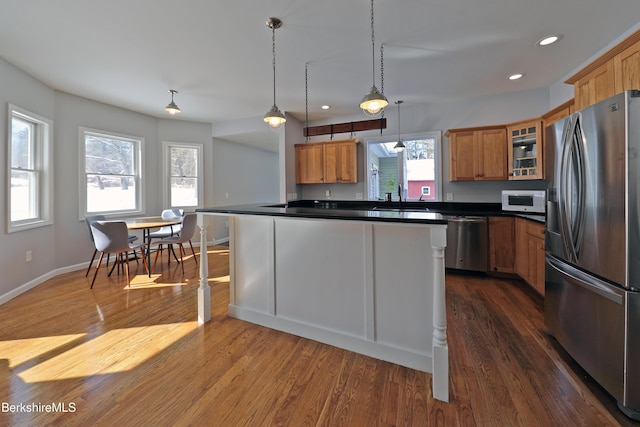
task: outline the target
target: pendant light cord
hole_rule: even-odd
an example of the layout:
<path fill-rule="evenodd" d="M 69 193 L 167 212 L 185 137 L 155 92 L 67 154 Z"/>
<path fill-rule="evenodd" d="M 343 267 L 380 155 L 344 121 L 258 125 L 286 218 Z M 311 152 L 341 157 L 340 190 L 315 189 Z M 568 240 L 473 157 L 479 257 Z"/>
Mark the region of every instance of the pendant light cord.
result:
<path fill-rule="evenodd" d="M 309 128 L 308 106 L 308 62 L 306 62 L 305 65 L 305 110 L 306 128 L 307 132 L 306 130 L 305 142 L 309 142 L 309 132 L 308 128 Z"/>
<path fill-rule="evenodd" d="M 371 31 L 372 53 L 372 86 L 375 86 L 375 46 L 374 23 L 374 0 L 371 0 Z"/>
<path fill-rule="evenodd" d="M 272 25 L 272 53 L 273 57 L 272 61 L 273 67 L 273 100 L 274 100 L 273 104 L 275 107 L 276 103 L 276 60 L 275 39 L 275 29 L 276 29 L 275 25 Z"/>

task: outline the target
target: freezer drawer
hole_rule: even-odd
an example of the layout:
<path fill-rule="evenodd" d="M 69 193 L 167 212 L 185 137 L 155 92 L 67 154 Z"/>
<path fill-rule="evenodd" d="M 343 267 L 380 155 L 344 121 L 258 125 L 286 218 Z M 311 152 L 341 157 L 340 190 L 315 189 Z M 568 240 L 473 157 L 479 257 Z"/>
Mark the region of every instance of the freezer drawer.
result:
<path fill-rule="evenodd" d="M 545 312 L 545 322 L 549 331 L 573 358 L 599 383 L 620 402 L 625 402 L 625 302 L 626 292 L 621 288 L 615 287 L 583 272 L 547 254 L 546 261 Z"/>

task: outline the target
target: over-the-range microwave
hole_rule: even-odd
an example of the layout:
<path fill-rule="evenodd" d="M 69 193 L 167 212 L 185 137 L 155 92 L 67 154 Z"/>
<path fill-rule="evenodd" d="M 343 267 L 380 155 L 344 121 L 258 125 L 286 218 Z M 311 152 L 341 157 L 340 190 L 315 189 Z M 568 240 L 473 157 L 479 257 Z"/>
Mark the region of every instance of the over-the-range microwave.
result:
<path fill-rule="evenodd" d="M 506 211 L 510 211 L 536 213 L 545 213 L 545 190 L 502 190 L 502 209 Z"/>

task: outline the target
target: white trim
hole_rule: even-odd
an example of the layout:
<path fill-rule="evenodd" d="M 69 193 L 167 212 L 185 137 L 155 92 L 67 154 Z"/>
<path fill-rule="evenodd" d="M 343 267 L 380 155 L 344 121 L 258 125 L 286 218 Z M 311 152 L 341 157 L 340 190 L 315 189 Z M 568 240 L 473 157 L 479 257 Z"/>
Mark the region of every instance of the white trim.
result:
<path fill-rule="evenodd" d="M 444 201 L 442 191 L 443 179 L 442 175 L 443 165 L 442 136 L 442 131 L 436 130 L 407 134 L 400 134 L 401 139 L 405 141 L 410 140 L 426 139 L 435 138 L 435 156 L 434 167 L 435 189 L 437 198 L 432 201 Z M 365 138 L 365 156 L 366 160 L 365 177 L 365 187 L 368 195 L 369 183 L 369 169 L 371 161 L 369 155 L 369 144 L 378 143 L 384 143 L 397 141 L 398 136 L 380 136 Z"/>
<path fill-rule="evenodd" d="M 163 141 L 162 158 L 162 188 L 163 206 L 170 208 L 179 208 L 187 210 L 194 210 L 203 207 L 204 193 L 204 169 L 203 164 L 204 148 L 204 144 L 200 143 L 174 142 L 170 141 Z M 170 189 L 171 175 L 171 169 L 169 151 L 173 147 L 179 147 L 196 149 L 198 153 L 197 166 L 198 203 L 197 206 L 175 206 L 171 205 Z"/>
<path fill-rule="evenodd" d="M 116 216 L 141 214 L 145 212 L 145 199 L 142 194 L 145 194 L 144 165 L 145 141 L 144 137 L 135 136 L 100 130 L 80 126 L 78 131 L 79 157 L 78 162 L 79 166 L 78 170 L 79 200 L 79 220 L 82 221 L 87 214 L 86 207 L 87 199 L 86 176 L 86 154 L 85 149 L 86 145 L 85 136 L 88 133 L 103 136 L 109 138 L 118 138 L 128 140 L 133 142 L 138 146 L 134 153 L 134 158 L 137 168 L 135 175 L 136 201 L 136 209 L 124 211 L 96 212 L 92 212 L 92 214 L 104 214 L 109 217 Z"/>
<path fill-rule="evenodd" d="M 53 121 L 8 102 L 7 145 L 7 151 L 6 222 L 7 233 L 11 233 L 36 228 L 53 224 L 53 205 L 54 177 L 52 148 L 53 142 Z M 35 163 L 35 170 L 39 171 L 37 196 L 38 212 L 38 218 L 11 222 L 11 209 L 12 137 L 12 121 L 14 114 L 21 116 L 24 120 L 35 124 L 37 128 L 35 146 L 36 150 Z"/>

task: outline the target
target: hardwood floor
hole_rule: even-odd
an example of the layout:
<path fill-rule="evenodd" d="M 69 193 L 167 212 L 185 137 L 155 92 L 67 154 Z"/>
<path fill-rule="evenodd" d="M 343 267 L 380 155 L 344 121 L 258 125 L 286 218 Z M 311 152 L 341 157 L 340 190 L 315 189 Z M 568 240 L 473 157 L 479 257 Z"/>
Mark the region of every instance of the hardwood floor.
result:
<path fill-rule="evenodd" d="M 168 266 L 164 257 L 161 272 L 148 279 L 140 266 L 131 263 L 132 285 L 127 287 L 123 276 L 108 278 L 101 272 L 92 291 L 83 270 L 57 277 L 0 306 L 0 425 L 31 426 L 57 425 L 72 426 L 102 425 L 323 426 L 570 426 L 637 425 L 618 412 L 614 400 L 584 374 L 544 332 L 541 299 L 519 281 L 461 275 L 447 275 L 448 325 L 451 377 L 451 400 L 448 404 L 432 399 L 430 375 L 227 317 L 229 256 L 225 247 L 209 248 L 212 294 L 212 322 L 199 327 L 195 313 L 198 271 L 192 259 L 185 259 L 185 277 L 175 261 Z M 47 412 L 45 405 L 57 405 L 54 412 Z"/>

